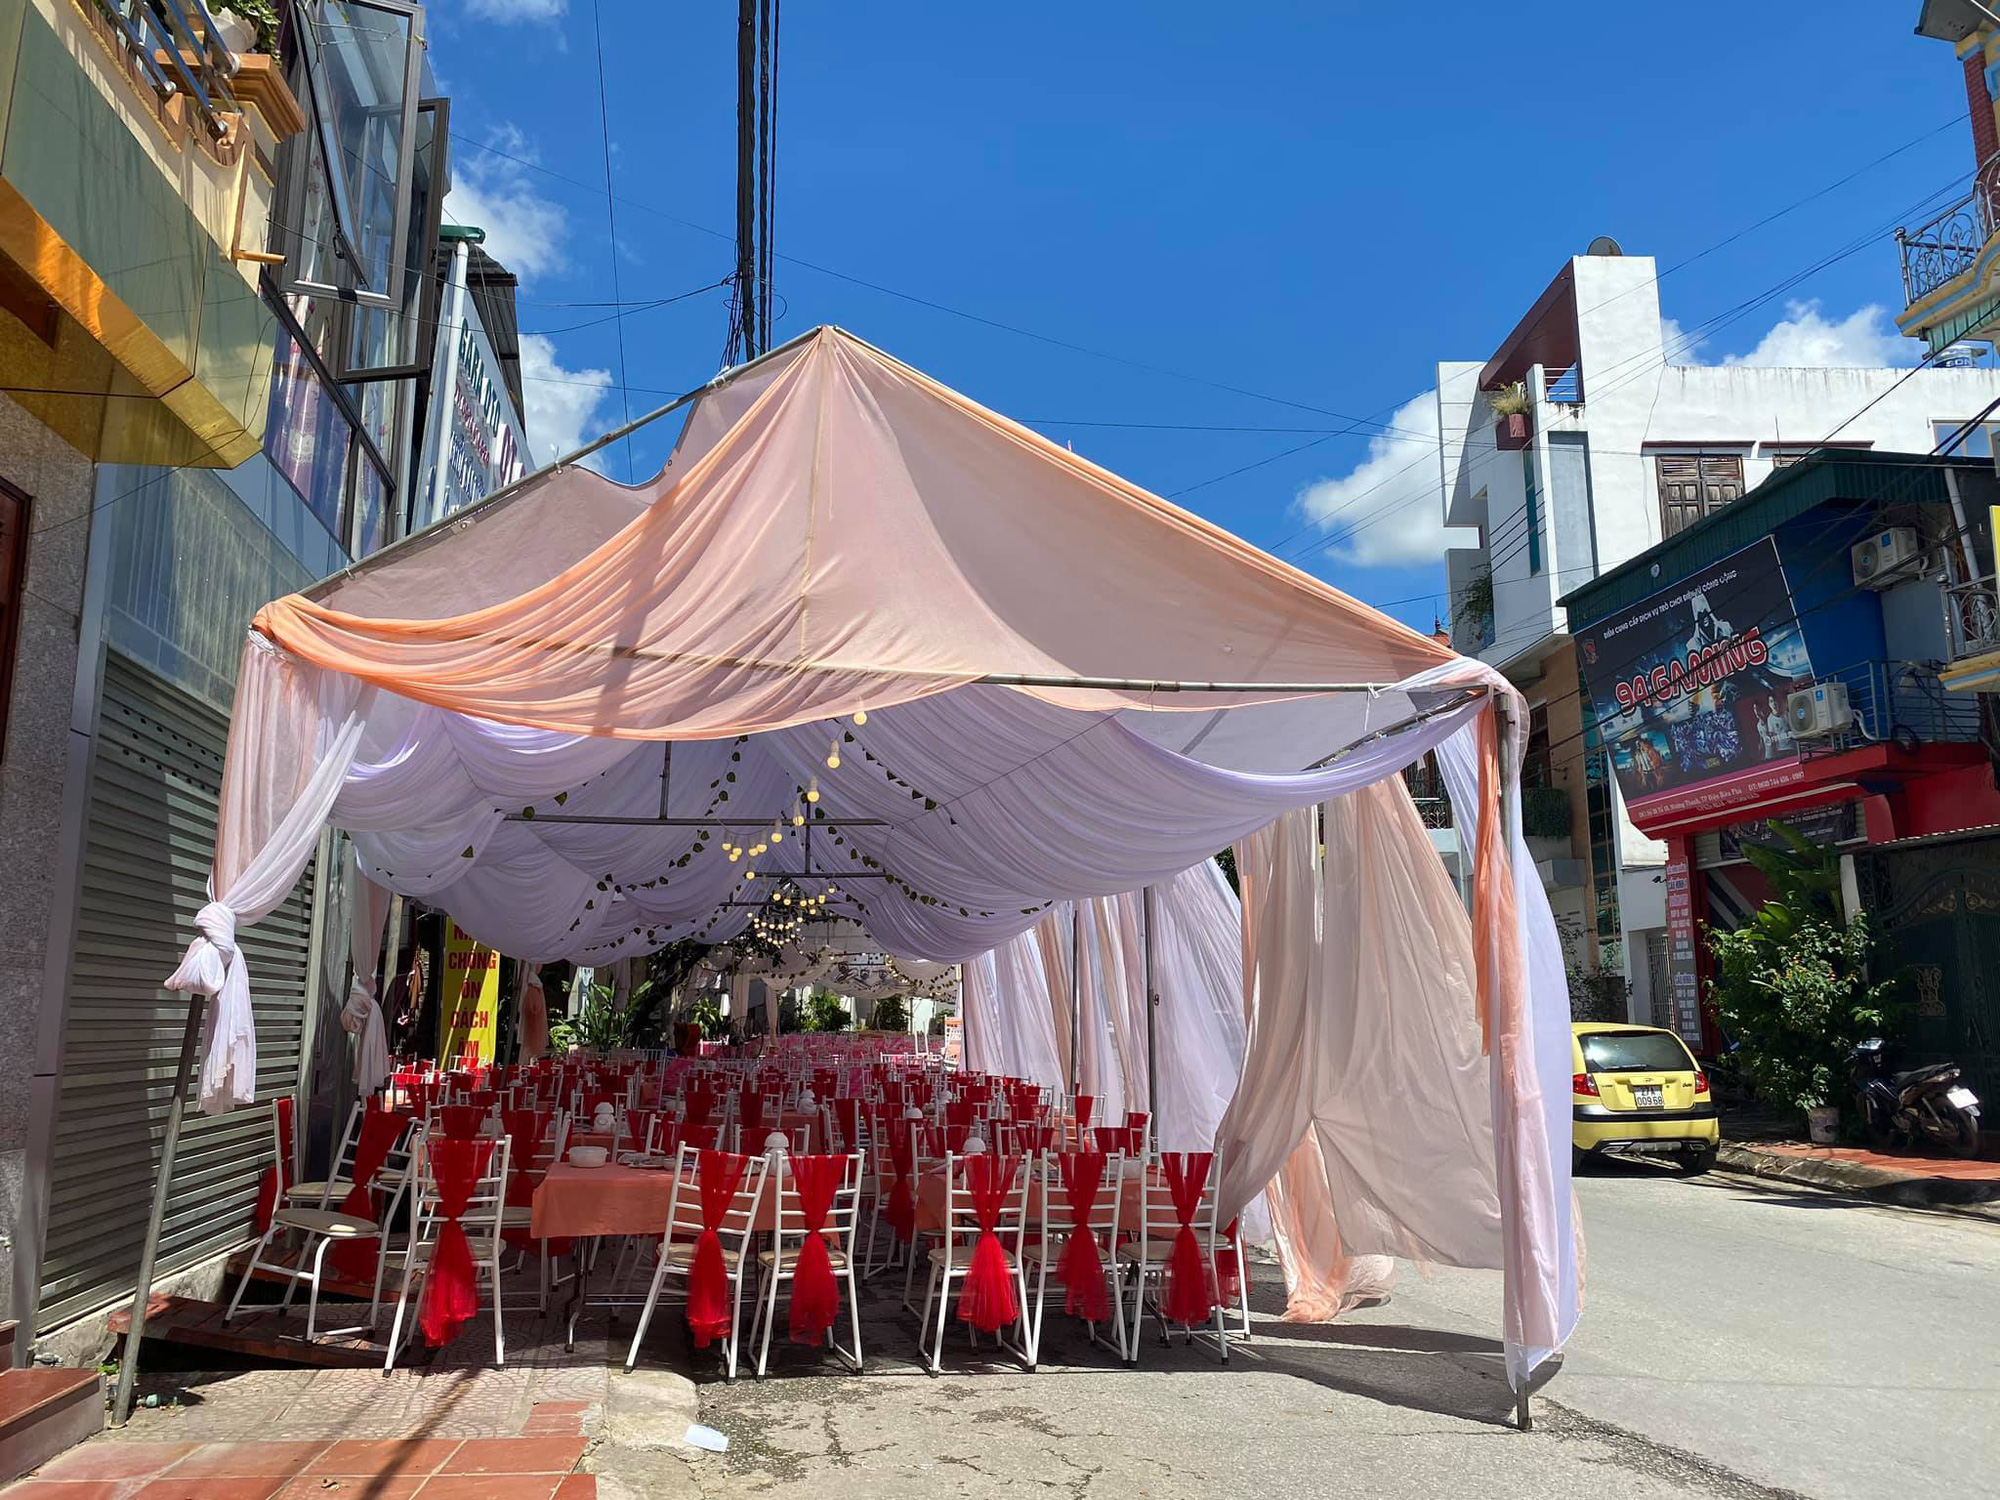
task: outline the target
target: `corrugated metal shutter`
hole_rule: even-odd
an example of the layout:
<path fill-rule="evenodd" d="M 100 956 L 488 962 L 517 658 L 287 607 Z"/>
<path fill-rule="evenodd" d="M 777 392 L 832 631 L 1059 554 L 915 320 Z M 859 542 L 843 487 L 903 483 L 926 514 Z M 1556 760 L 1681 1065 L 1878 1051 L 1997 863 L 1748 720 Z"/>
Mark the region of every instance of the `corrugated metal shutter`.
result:
<path fill-rule="evenodd" d="M 137 1272 L 185 1014 L 186 998 L 160 988 L 178 962 L 206 894 L 226 742 L 227 721 L 214 710 L 112 652 L 107 661 L 89 807 L 75 950 L 69 983 L 38 1325 L 44 1331 L 130 1296 Z M 270 1160 L 272 1098 L 297 1086 L 308 954 L 311 875 L 282 907 L 244 935 L 258 1031 L 258 1105 L 219 1116 L 187 1115 L 158 1257 L 159 1275 L 191 1266 L 248 1240 L 258 1179 Z"/>
<path fill-rule="evenodd" d="M 1696 868 L 1703 869 L 1714 867 L 1724 863 L 1720 832 L 1716 829 L 1697 833 L 1693 841 L 1693 861 Z"/>

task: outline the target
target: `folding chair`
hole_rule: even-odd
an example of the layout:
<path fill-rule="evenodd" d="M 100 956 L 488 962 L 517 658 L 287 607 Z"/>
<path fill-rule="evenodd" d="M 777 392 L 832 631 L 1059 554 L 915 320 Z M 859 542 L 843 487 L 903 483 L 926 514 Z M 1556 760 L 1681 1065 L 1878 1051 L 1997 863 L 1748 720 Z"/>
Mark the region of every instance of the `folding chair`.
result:
<path fill-rule="evenodd" d="M 667 1219 L 660 1239 L 656 1266 L 624 1367 L 628 1372 L 633 1368 L 655 1307 L 669 1276 L 684 1284 L 677 1300 L 687 1304 L 694 1290 L 695 1272 L 706 1246 L 712 1244 L 730 1286 L 730 1313 L 725 1334 L 716 1321 L 695 1321 L 717 1319 L 713 1306 L 690 1311 L 690 1326 L 697 1348 L 721 1337 L 727 1379 L 736 1378 L 742 1287 L 769 1163 L 768 1158 L 699 1150 L 684 1144 L 679 1151 Z"/>
<path fill-rule="evenodd" d="M 827 1336 L 836 1354 L 857 1374 L 864 1370 L 859 1322 L 855 1251 L 864 1160 L 860 1154 L 793 1155 L 775 1162 L 766 1184 L 775 1184 L 776 1220 L 773 1247 L 758 1254 L 761 1275 L 758 1318 L 753 1325 L 753 1341 L 761 1324 L 756 1374 L 761 1378 L 766 1372 L 780 1286 L 790 1283 L 796 1292 L 796 1277 L 808 1240 L 817 1238 L 826 1249 L 826 1261 L 836 1284 L 845 1283 L 853 1347 L 843 1348 L 828 1328 Z M 814 1204 L 800 1182 L 816 1175 L 823 1202 Z"/>
<path fill-rule="evenodd" d="M 1126 1357 L 1117 1258 L 1126 1158 L 1120 1154 L 1048 1151 L 1035 1161 L 1035 1190 L 1040 1199 L 1040 1237 L 1022 1248 L 1024 1285 L 1032 1272 L 1033 1282 L 1025 1301 L 1028 1367 L 1032 1370 L 1038 1363 L 1050 1270 L 1054 1265 L 1066 1311 L 1084 1318 L 1092 1341 L 1102 1343 L 1097 1331 L 1098 1322 L 1109 1322 L 1120 1358 Z M 1083 1278 L 1081 1257 L 1096 1261 L 1096 1287 L 1069 1282 L 1066 1269 Z"/>
<path fill-rule="evenodd" d="M 1160 1323 L 1162 1345 L 1169 1343 L 1169 1322 L 1180 1322 L 1192 1343 L 1196 1321 L 1211 1323 L 1221 1361 L 1228 1362 L 1228 1337 L 1223 1308 L 1215 1284 L 1217 1160 L 1212 1153 L 1166 1153 L 1144 1179 L 1143 1204 L 1137 1238 L 1120 1246 L 1117 1257 L 1126 1277 L 1124 1344 L 1127 1362 L 1137 1364 L 1141 1327 L 1148 1305 L 1148 1288 L 1158 1291 L 1149 1304 Z"/>
<path fill-rule="evenodd" d="M 283 1204 L 275 1208 L 269 1225 L 254 1248 L 224 1317 L 225 1324 L 236 1316 L 250 1282 L 258 1270 L 278 1273 L 288 1281 L 281 1309 L 289 1307 L 300 1280 L 310 1285 L 306 1336 L 309 1341 L 317 1336 L 317 1302 L 324 1274 L 324 1259 L 333 1245 L 374 1241 L 379 1248 L 386 1243 L 389 1226 L 394 1222 L 409 1180 L 408 1161 L 423 1131 L 393 1114 L 378 1117 L 385 1123 L 394 1121 L 397 1133 L 369 1181 L 379 1182 L 389 1195 L 380 1216 L 370 1217 L 326 1207 Z M 383 1275 L 383 1257 L 378 1255 L 367 1324 L 329 1331 L 330 1335 L 371 1331 L 378 1317 Z M 273 1239 L 281 1232 L 301 1235 L 298 1259 L 273 1261 L 265 1258 Z M 332 1183 L 322 1186 L 322 1203 L 326 1202 Z M 350 1174 L 354 1171 L 355 1157 L 351 1152 L 348 1163 Z"/>
<path fill-rule="evenodd" d="M 945 1212 L 940 1244 L 929 1253 L 930 1274 L 920 1321 L 920 1339 L 931 1338 L 924 1367 L 933 1375 L 941 1374 L 944 1332 L 952 1314 L 951 1286 L 968 1278 L 983 1241 L 991 1234 L 999 1243 L 1016 1306 L 1014 1321 L 1021 1345 L 1009 1345 L 1000 1330 L 994 1330 L 997 1343 L 1026 1361 L 1025 1335 L 1026 1299 L 1021 1257 L 1026 1218 L 1026 1173 L 1023 1160 L 982 1153 L 971 1156 L 947 1155 Z M 981 1207 L 981 1179 L 985 1180 L 989 1201 Z M 938 1312 L 935 1333 L 930 1328 L 933 1305 Z M 976 1348 L 979 1329 L 971 1326 L 971 1337 Z"/>
<path fill-rule="evenodd" d="M 454 1219 L 465 1233 L 472 1256 L 475 1285 L 483 1275 L 490 1289 L 497 1366 L 504 1366 L 505 1356 L 501 1263 L 506 1189 L 511 1167 L 508 1136 L 457 1141 L 434 1138 L 426 1134 L 414 1157 L 415 1197 L 410 1236 L 405 1244 L 397 1304 L 385 1359 L 385 1373 L 393 1368 L 403 1340 L 404 1322 L 413 1289 L 427 1286 L 442 1236 Z M 447 1193 L 435 1167 L 441 1156 L 450 1160 L 465 1159 L 473 1170 L 457 1214 L 451 1212 L 458 1193 Z M 420 1318 L 411 1319 L 412 1333 Z"/>

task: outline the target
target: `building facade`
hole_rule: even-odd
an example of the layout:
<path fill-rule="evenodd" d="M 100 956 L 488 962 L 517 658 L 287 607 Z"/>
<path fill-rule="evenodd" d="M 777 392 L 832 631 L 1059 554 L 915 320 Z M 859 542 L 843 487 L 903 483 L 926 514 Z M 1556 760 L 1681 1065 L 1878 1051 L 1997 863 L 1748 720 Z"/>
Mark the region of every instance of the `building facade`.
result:
<path fill-rule="evenodd" d="M 131 1296 L 188 1005 L 163 989 L 204 903 L 237 660 L 255 609 L 389 543 L 411 525 L 443 287 L 434 270 L 447 173 L 448 109 L 429 72 L 424 9 L 398 0 L 294 0 L 268 35 L 232 14 L 131 0 L 0 0 L 0 401 L 0 842 L 10 866 L 0 897 L 0 1020 L 13 1038 L 0 1087 L 0 1315 L 22 1325 L 15 1347 L 89 1358 L 108 1308 Z M 260 927 L 250 955 L 260 1038 L 257 1106 L 188 1122 L 158 1251 L 162 1285 L 214 1286 L 223 1257 L 243 1244 L 281 1097 L 299 1104 L 301 1155 L 344 1109 L 349 1062 L 336 1014 L 345 991 L 339 863 L 330 840 L 296 893 Z"/>
<path fill-rule="evenodd" d="M 1712 516 L 1815 450 L 1926 452 L 2000 396 L 2000 373 L 1988 368 L 1808 369 L 1679 365 L 1663 331 L 1654 261 L 1600 240 L 1593 253 L 1571 258 L 1488 358 L 1437 366 L 1445 520 L 1473 540 L 1447 553 L 1455 642 L 1507 673 L 1532 705 L 1522 812 L 1578 984 L 1600 1014 L 1653 1015 L 1671 978 L 1667 852 L 1627 811 L 1580 683 L 1577 646 L 1559 602 L 1568 593 Z"/>
<path fill-rule="evenodd" d="M 1744 846 L 1774 840 L 1773 820 L 1840 852 L 1846 907 L 1868 911 L 1883 942 L 1882 972 L 1904 975 L 1914 1010 L 1908 1061 L 1958 1060 L 1986 1093 L 2000 1084 L 2000 987 L 1991 979 L 2000 948 L 2000 810 L 1991 716 L 1976 699 L 1943 688 L 1955 589 L 1991 551 L 1989 508 L 2000 496 L 1992 464 L 1960 458 L 1855 452 L 1824 455 L 1777 471 L 1740 500 L 1576 588 L 1563 601 L 1598 739 L 1638 831 L 1664 843 L 1667 979 L 1644 1020 L 1671 1027 L 1708 1054 L 1722 1041 L 1702 1000 L 1711 969 L 1701 928 L 1733 928 L 1757 909 L 1768 893 Z"/>

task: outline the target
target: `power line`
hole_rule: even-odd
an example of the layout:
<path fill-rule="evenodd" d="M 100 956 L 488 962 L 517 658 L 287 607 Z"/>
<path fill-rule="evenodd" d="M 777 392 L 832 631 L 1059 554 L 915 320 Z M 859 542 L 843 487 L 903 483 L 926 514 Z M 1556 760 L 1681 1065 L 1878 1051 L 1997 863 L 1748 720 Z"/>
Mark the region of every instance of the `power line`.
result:
<path fill-rule="evenodd" d="M 600 110 L 600 131 L 605 177 L 604 184 L 614 300 L 622 301 L 620 282 L 620 253 L 617 233 L 614 182 L 608 128 L 608 92 L 602 46 L 600 10 L 598 0 L 593 0 L 593 25 Z M 627 380 L 626 348 L 623 333 L 623 307 L 614 315 L 620 382 Z M 633 481 L 632 439 L 628 433 L 623 442 L 628 484 Z M 620 390 L 624 423 L 629 425 L 631 417 L 628 390 Z"/>

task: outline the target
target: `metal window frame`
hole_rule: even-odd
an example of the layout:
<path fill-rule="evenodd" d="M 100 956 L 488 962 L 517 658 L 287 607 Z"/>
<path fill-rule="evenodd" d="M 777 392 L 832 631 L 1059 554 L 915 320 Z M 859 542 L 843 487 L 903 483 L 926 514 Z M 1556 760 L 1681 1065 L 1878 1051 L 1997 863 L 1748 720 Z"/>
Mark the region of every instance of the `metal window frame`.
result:
<path fill-rule="evenodd" d="M 400 316 L 414 316 L 417 321 L 416 347 L 409 363 L 380 366 L 350 366 L 355 303 L 343 298 L 336 324 L 342 384 L 416 379 L 433 371 L 443 294 L 440 279 L 434 272 L 435 254 L 442 217 L 442 205 L 449 188 L 450 99 L 442 96 L 419 98 L 417 112 L 435 114 L 436 124 L 430 151 L 433 161 L 433 189 L 420 242 L 430 251 L 422 263 L 402 267 L 404 276 L 414 274 L 422 278 L 422 290 L 414 311 L 400 305 L 393 311 Z"/>
<path fill-rule="evenodd" d="M 306 279 L 292 268 L 303 265 L 302 224 L 282 226 L 292 253 L 287 256 L 284 291 L 326 296 L 394 311 L 401 309 L 404 273 L 401 249 L 408 237 L 410 171 L 414 156 L 414 123 L 422 91 L 425 8 L 406 0 L 345 0 L 350 4 L 403 16 L 408 21 L 401 133 L 398 148 L 396 203 L 391 239 L 397 250 L 389 258 L 387 285 L 380 291 L 359 286 L 359 243 L 349 191 L 350 178 L 332 133 L 333 121 L 323 97 L 321 42 L 316 30 L 322 20 L 323 0 L 299 6 L 296 13 L 303 92 L 311 118 L 311 130 L 295 149 L 284 199 L 289 217 L 299 219 L 314 143 L 318 146 L 333 219 L 332 250 L 340 266 L 339 281 L 331 284 Z"/>
<path fill-rule="evenodd" d="M 394 471 L 371 437 L 351 393 L 332 371 L 286 302 L 286 293 L 267 272 L 262 282 L 265 304 L 272 310 L 281 329 L 304 355 L 350 430 L 349 451 L 343 476 L 339 527 L 332 534 L 352 558 L 358 452 L 374 465 L 386 483 L 385 512 L 392 514 L 397 499 Z M 298 488 L 281 469 L 279 475 L 296 494 Z M 337 338 L 344 321 L 336 317 L 331 324 Z"/>

